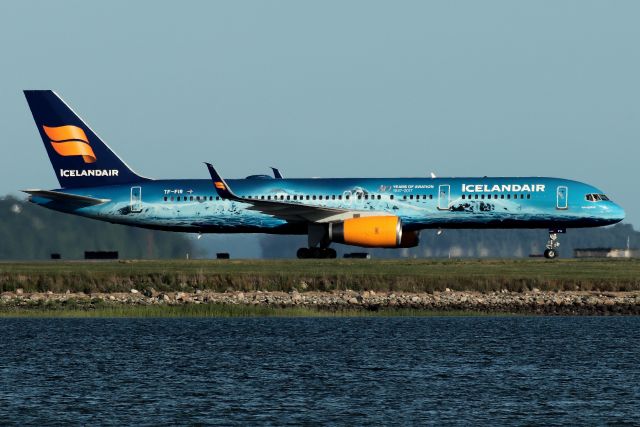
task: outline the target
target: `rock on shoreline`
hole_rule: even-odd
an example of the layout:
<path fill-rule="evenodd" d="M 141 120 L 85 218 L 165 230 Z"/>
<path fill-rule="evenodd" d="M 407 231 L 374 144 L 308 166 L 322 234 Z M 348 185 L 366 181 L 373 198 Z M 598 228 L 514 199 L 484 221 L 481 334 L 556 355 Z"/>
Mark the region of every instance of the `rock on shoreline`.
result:
<path fill-rule="evenodd" d="M 640 315 L 640 292 L 596 292 L 576 291 L 542 292 L 536 290 L 522 293 L 505 291 L 484 293 L 474 292 L 456 292 L 448 290 L 444 292 L 424 293 L 353 291 L 315 292 L 264 292 L 260 291 L 244 292 L 240 291 L 219 293 L 199 290 L 195 292 L 157 292 L 151 289 L 140 291 L 133 289 L 127 293 L 27 293 L 20 290 L 0 294 L 0 311 L 9 308 L 32 308 L 63 307 L 75 304 L 80 308 L 98 304 L 121 305 L 163 305 L 218 304 L 277 307 L 306 307 L 329 311 L 356 310 L 409 309 L 431 311 L 463 311 L 487 313 L 511 313 L 557 315 Z"/>

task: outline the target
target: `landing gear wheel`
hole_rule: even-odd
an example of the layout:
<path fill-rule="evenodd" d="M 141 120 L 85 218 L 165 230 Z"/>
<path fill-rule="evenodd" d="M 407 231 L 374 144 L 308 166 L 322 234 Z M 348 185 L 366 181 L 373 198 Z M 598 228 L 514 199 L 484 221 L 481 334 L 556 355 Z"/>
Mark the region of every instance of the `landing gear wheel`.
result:
<path fill-rule="evenodd" d="M 335 259 L 337 256 L 336 250 L 329 248 L 300 248 L 297 252 L 297 259 Z"/>
<path fill-rule="evenodd" d="M 558 230 L 560 229 L 549 229 L 549 239 L 546 246 L 544 253 L 545 258 L 550 259 L 554 259 L 558 257 L 558 247 L 560 246 L 560 242 L 558 240 L 558 233 L 564 233 L 565 231 L 564 229 Z"/>
<path fill-rule="evenodd" d="M 307 259 L 312 257 L 312 251 L 308 248 L 303 248 L 305 247 L 298 249 L 297 254 L 297 258 L 300 259 Z"/>

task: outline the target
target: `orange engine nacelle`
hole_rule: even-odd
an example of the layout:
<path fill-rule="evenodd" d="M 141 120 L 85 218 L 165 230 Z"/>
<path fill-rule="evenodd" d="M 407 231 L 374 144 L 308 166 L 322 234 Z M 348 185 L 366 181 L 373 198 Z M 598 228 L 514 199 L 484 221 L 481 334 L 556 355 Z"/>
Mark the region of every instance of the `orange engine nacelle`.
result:
<path fill-rule="evenodd" d="M 342 222 L 329 224 L 329 238 L 334 242 L 364 247 L 396 248 L 401 247 L 411 247 L 417 245 L 418 241 L 418 237 L 417 232 L 409 232 L 406 237 L 403 236 L 401 218 L 394 216 L 371 216 L 369 217 L 363 217 L 347 219 Z"/>

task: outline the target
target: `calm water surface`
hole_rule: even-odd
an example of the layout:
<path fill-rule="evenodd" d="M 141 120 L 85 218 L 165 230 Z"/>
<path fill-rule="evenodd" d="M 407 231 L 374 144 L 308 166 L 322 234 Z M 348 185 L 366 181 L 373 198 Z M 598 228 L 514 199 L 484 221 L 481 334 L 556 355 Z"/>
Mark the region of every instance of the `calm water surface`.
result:
<path fill-rule="evenodd" d="M 476 424 L 588 424 L 640 424 L 640 317 L 597 318 L 546 317 L 508 318 L 454 318 L 210 319 L 0 319 L 0 424 L 185 424 L 204 423 L 227 424 Z"/>

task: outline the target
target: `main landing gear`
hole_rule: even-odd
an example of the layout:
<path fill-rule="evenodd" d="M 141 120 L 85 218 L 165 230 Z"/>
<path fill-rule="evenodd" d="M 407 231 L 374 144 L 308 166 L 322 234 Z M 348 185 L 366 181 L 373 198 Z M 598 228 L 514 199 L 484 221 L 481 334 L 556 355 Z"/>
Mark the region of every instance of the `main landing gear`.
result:
<path fill-rule="evenodd" d="M 309 224 L 308 229 L 308 247 L 304 247 L 297 250 L 297 258 L 302 259 L 335 259 L 337 255 L 335 250 L 329 247 L 331 241 L 328 235 L 328 229 L 326 225 L 322 224 Z"/>
<path fill-rule="evenodd" d="M 556 258 L 559 254 L 557 249 L 560 245 L 558 238 L 558 234 L 566 233 L 564 229 L 549 229 L 549 239 L 546 246 L 546 250 L 544 252 L 544 257 L 548 259 L 552 259 Z"/>
<path fill-rule="evenodd" d="M 331 248 L 319 248 L 315 247 L 309 248 L 304 247 L 297 250 L 297 258 L 302 259 L 334 259 L 338 256 L 335 250 Z"/>

